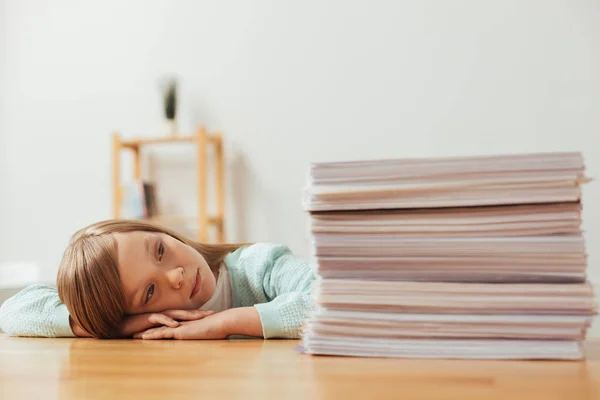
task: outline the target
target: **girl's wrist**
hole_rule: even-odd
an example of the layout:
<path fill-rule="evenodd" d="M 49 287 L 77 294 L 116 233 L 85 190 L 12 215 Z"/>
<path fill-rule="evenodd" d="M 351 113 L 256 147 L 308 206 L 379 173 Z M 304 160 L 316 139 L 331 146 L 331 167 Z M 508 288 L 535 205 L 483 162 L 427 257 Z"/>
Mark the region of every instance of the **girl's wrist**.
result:
<path fill-rule="evenodd" d="M 236 334 L 235 329 L 236 331 L 236 326 L 235 313 L 231 311 L 235 309 L 229 309 L 216 314 L 214 315 L 219 318 L 219 322 L 217 328 L 221 334 L 225 337 Z"/>
<path fill-rule="evenodd" d="M 262 337 L 262 326 L 260 321 L 260 317 L 257 310 L 253 307 L 241 307 L 223 311 L 223 312 L 216 314 L 221 317 L 220 329 L 224 336 L 237 335 Z"/>

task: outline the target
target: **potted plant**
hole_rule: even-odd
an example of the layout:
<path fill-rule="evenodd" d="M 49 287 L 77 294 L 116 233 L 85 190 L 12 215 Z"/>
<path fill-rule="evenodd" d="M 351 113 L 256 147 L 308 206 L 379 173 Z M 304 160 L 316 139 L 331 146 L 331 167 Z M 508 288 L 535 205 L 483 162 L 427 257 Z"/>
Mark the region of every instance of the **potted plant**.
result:
<path fill-rule="evenodd" d="M 163 91 L 163 98 L 164 114 L 168 124 L 170 133 L 172 136 L 176 136 L 178 134 L 176 118 L 177 110 L 177 83 L 176 79 L 172 78 L 167 80 L 164 86 Z"/>

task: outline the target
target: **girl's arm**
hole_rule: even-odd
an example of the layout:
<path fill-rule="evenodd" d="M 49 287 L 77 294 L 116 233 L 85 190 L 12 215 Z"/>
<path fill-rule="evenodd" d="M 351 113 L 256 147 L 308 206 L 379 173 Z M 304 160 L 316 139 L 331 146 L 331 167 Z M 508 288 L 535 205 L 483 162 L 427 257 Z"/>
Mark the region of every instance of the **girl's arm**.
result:
<path fill-rule="evenodd" d="M 62 303 L 55 288 L 39 284 L 29 286 L 4 302 L 0 308 L 0 329 L 11 336 L 44 337 L 92 337 L 88 333 L 78 326 L 70 317 L 67 307 Z M 123 337 L 131 337 L 134 333 L 158 326 L 163 325 L 174 327 L 179 326 L 179 321 L 194 320 L 199 319 L 211 314 L 211 312 L 196 310 L 170 310 L 160 313 L 151 313 L 128 316 L 123 322 L 122 333 Z"/>
<path fill-rule="evenodd" d="M 0 308 L 0 328 L 6 333 L 11 336 L 48 337 L 72 337 L 76 336 L 71 328 L 69 314 L 67 308 L 61 301 L 55 288 L 45 285 L 35 284 L 27 287 L 4 302 Z"/>
<path fill-rule="evenodd" d="M 210 317 L 203 321 L 198 321 L 197 325 L 206 325 L 212 320 L 218 330 L 220 326 L 224 336 L 237 335 L 262 337 L 266 339 L 273 338 L 299 338 L 302 327 L 308 319 L 313 308 L 311 288 L 315 275 L 309 262 L 294 256 L 288 247 L 276 244 L 258 243 L 241 250 L 225 259 L 231 274 L 243 275 L 241 279 L 236 279 L 237 285 L 231 288 L 242 304 L 250 306 L 227 310 Z"/>
<path fill-rule="evenodd" d="M 258 311 L 262 325 L 264 338 L 299 338 L 301 329 L 308 319 L 314 307 L 311 292 L 311 285 L 315 278 L 315 274 L 309 262 L 293 255 L 289 248 L 280 245 L 258 244 L 256 250 L 269 251 L 272 261 L 266 264 L 261 276 L 262 289 L 268 300 L 254 306 Z"/>

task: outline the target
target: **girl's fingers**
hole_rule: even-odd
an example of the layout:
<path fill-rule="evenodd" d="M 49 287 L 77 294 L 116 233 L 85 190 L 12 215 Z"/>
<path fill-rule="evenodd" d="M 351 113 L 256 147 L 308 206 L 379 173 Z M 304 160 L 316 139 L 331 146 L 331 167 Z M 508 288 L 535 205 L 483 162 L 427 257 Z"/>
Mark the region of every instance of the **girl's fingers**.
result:
<path fill-rule="evenodd" d="M 134 334 L 133 337 L 135 339 L 142 339 L 142 334 L 145 332 L 138 332 Z"/>
<path fill-rule="evenodd" d="M 158 328 L 154 328 L 147 330 L 143 332 L 139 332 L 134 335 L 134 338 L 139 339 L 149 340 L 158 339 L 165 339 L 172 338 L 174 335 L 173 329 L 166 327 L 160 327 Z"/>
<path fill-rule="evenodd" d="M 196 310 L 192 312 L 194 312 L 194 315 L 198 316 L 201 318 L 202 318 L 206 317 L 215 313 L 214 311 L 210 310 Z"/>
<path fill-rule="evenodd" d="M 144 339 L 144 336 L 150 337 L 151 336 L 158 330 L 164 328 L 160 327 L 162 328 L 152 328 L 145 331 L 139 332 L 135 334 L 134 333 L 134 338 L 139 339 Z"/>
<path fill-rule="evenodd" d="M 214 313 L 213 311 L 197 310 L 168 310 L 163 313 L 167 316 L 175 319 L 184 321 L 185 320 L 190 321 L 200 319 L 205 317 Z"/>
<path fill-rule="evenodd" d="M 148 317 L 148 321 L 153 324 L 157 324 L 164 325 L 170 327 L 174 327 L 172 328 L 179 326 L 179 323 L 167 315 L 154 313 L 156 314 L 152 314 Z"/>
<path fill-rule="evenodd" d="M 172 318 L 179 320 L 187 320 L 200 318 L 200 316 L 195 315 L 194 311 L 186 310 L 169 310 L 162 312 L 166 315 Z"/>

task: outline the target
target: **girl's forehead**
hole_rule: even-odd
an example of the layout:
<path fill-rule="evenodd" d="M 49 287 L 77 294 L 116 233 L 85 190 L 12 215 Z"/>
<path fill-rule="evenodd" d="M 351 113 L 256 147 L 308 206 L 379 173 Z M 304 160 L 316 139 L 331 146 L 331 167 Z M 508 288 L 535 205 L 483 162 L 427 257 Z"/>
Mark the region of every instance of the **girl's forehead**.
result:
<path fill-rule="evenodd" d="M 161 234 L 156 232 L 138 231 L 130 231 L 132 232 L 118 233 L 113 234 L 119 245 L 123 244 L 126 245 L 138 245 L 142 244 L 146 239 L 155 237 Z"/>
<path fill-rule="evenodd" d="M 120 233 L 115 234 L 115 239 L 117 247 L 117 252 L 119 264 L 124 263 L 129 265 L 128 261 L 137 260 L 141 257 L 145 256 L 150 250 L 151 243 L 153 236 L 151 232 L 133 231 L 134 232 Z"/>

